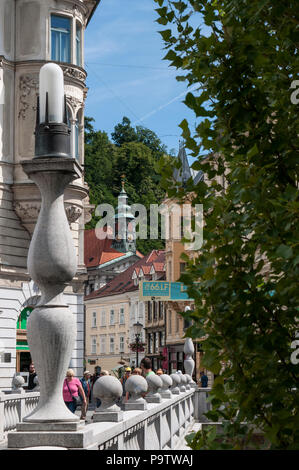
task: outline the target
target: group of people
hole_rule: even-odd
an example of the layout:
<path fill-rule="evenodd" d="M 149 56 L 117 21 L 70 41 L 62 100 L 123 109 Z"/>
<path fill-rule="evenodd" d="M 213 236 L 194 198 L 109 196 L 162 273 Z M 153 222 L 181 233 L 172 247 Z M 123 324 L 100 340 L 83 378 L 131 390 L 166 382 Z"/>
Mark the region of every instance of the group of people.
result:
<path fill-rule="evenodd" d="M 93 376 L 87 369 L 84 373 L 81 379 L 76 378 L 72 369 L 68 369 L 63 385 L 63 398 L 67 407 L 74 413 L 75 413 L 78 403 L 81 402 L 81 415 L 80 419 L 85 420 L 88 406 L 92 398 L 92 389 L 95 382 L 101 376 L 109 375 L 108 370 L 96 370 Z M 126 382 L 131 375 L 139 375 L 145 378 L 151 374 L 161 375 L 165 373 L 161 368 L 157 369 L 155 373 L 152 369 L 152 364 L 150 358 L 144 357 L 140 363 L 140 368 L 136 367 L 132 370 L 130 367 L 126 367 L 124 376 L 120 380 L 123 390 L 121 404 L 125 403 L 129 398 L 129 394 L 126 390 Z M 207 387 L 208 383 L 208 378 L 204 372 L 200 372 L 200 386 Z M 100 399 L 96 398 L 96 406 L 99 407 L 101 403 Z"/>

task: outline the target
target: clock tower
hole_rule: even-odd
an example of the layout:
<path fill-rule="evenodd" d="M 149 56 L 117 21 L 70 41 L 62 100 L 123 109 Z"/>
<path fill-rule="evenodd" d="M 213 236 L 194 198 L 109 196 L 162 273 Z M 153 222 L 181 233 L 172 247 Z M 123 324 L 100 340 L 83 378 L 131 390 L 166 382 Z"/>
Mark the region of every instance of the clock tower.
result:
<path fill-rule="evenodd" d="M 125 191 L 124 186 L 124 176 L 122 176 L 122 189 L 118 197 L 118 204 L 114 218 L 115 218 L 115 238 L 112 243 L 113 248 L 124 253 L 133 252 L 131 253 L 136 253 L 136 240 L 135 223 L 135 219 L 131 211 L 131 208 L 128 204 L 128 197 Z"/>

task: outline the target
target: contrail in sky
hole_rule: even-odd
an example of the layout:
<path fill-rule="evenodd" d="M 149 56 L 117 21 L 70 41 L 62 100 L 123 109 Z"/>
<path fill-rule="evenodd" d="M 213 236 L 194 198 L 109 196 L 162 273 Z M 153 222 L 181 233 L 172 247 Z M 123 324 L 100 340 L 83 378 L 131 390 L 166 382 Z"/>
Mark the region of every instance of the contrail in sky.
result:
<path fill-rule="evenodd" d="M 140 118 L 139 120 L 135 121 L 132 125 L 134 126 L 140 122 L 143 121 L 154 114 L 163 109 L 169 105 L 174 102 L 187 93 L 186 91 L 185 91 L 181 93 L 168 102 L 160 106 L 154 110 Z M 190 92 L 198 88 L 198 85 L 195 85 L 189 89 L 188 92 Z"/>

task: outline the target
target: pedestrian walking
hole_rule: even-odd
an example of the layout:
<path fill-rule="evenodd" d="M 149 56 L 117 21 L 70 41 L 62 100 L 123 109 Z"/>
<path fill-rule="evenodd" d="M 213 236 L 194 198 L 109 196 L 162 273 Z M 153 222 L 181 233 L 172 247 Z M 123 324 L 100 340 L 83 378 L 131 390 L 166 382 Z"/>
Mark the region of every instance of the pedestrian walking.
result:
<path fill-rule="evenodd" d="M 129 397 L 129 395 L 127 391 L 126 393 L 125 386 L 126 382 L 131 375 L 131 369 L 130 367 L 126 367 L 125 370 L 125 374 L 120 380 L 120 381 L 122 385 L 123 390 L 122 397 L 122 401 L 123 403 L 127 401 Z"/>
<path fill-rule="evenodd" d="M 160 376 L 161 375 L 163 374 L 163 370 L 160 368 L 156 371 L 156 375 Z"/>
<path fill-rule="evenodd" d="M 147 375 L 155 374 L 155 373 L 152 369 L 152 364 L 151 360 L 147 357 L 144 357 L 141 362 L 140 364 L 144 378 L 145 377 L 149 376 Z"/>
<path fill-rule="evenodd" d="M 86 415 L 88 408 L 89 403 L 91 394 L 91 382 L 90 377 L 91 379 L 91 373 L 88 370 L 84 371 L 83 376 L 80 380 L 85 396 L 86 400 L 86 404 L 84 406 L 84 402 L 82 402 L 81 409 L 81 415 L 80 419 L 85 420 L 86 420 Z"/>
<path fill-rule="evenodd" d="M 140 375 L 141 377 L 142 373 L 142 369 L 137 367 L 133 370 L 132 375 Z"/>
<path fill-rule="evenodd" d="M 82 398 L 83 404 L 86 405 L 86 401 L 85 394 L 80 381 L 77 377 L 74 376 L 74 371 L 71 369 L 67 369 L 66 377 L 63 383 L 63 398 L 66 405 L 71 412 L 75 413 L 78 404 L 80 400 L 79 393 Z"/>

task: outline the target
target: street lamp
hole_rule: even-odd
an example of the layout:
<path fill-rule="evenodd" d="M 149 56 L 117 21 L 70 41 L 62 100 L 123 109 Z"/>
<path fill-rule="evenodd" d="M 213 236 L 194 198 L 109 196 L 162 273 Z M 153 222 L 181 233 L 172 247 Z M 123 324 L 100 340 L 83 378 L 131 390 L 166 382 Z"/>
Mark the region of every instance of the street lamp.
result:
<path fill-rule="evenodd" d="M 63 293 L 66 286 L 73 278 L 77 270 L 77 260 L 73 239 L 64 208 L 64 191 L 68 184 L 82 176 L 82 170 L 74 158 L 70 157 L 70 130 L 67 123 L 66 102 L 64 91 L 63 71 L 57 64 L 47 63 L 40 70 L 39 92 L 35 136 L 35 155 L 33 159 L 21 162 L 23 169 L 30 179 L 36 183 L 41 193 L 41 208 L 30 245 L 28 256 L 28 270 L 31 277 L 41 291 L 41 299 L 30 315 L 27 327 L 27 336 L 31 354 L 38 374 L 40 386 L 40 397 L 38 405 L 22 420 L 27 423 L 43 423 L 41 429 L 51 431 L 53 423 L 80 421 L 66 406 L 61 392 L 66 371 L 69 366 L 76 336 L 76 320 L 65 300 Z M 49 429 L 45 426 L 49 422 Z"/>
<path fill-rule="evenodd" d="M 136 353 L 136 367 L 138 367 L 138 354 L 139 344 L 141 343 L 140 338 L 141 340 L 141 333 L 143 326 L 140 322 L 137 321 L 137 322 L 133 324 L 133 330 L 135 335 Z"/>

